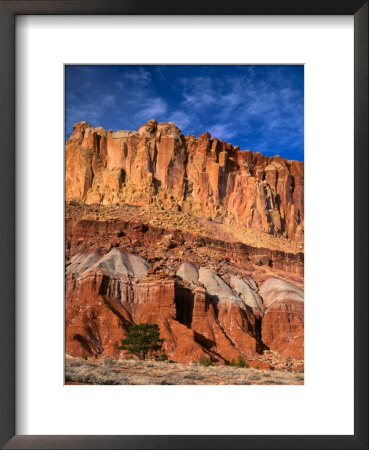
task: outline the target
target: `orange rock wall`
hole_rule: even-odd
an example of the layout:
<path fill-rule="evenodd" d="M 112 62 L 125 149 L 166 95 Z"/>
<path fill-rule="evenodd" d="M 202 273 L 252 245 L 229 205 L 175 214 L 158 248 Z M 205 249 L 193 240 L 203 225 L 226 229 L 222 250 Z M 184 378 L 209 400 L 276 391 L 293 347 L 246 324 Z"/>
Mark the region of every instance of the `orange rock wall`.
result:
<path fill-rule="evenodd" d="M 74 356 L 99 356 L 103 354 L 118 357 L 125 353 L 117 349 L 121 340 L 125 338 L 131 323 L 156 323 L 160 326 L 161 337 L 165 339 L 164 348 L 169 357 L 174 360 L 184 362 L 198 361 L 203 356 L 211 357 L 215 361 L 221 362 L 229 361 L 233 358 L 237 359 L 238 355 L 254 356 L 258 354 L 260 339 L 256 337 L 254 318 L 251 312 L 247 314 L 235 306 L 223 304 L 218 305 L 217 312 L 206 297 L 205 292 L 199 287 L 194 297 L 194 306 L 191 316 L 192 322 L 189 326 L 178 319 L 176 302 L 183 293 L 175 292 L 175 280 L 156 277 L 147 278 L 137 284 L 91 273 L 86 276 L 79 277 L 77 283 L 74 276 L 67 277 L 66 316 L 66 352 Z M 239 323 L 242 328 L 232 326 L 233 323 Z M 237 347 L 232 342 L 240 342 Z"/>
<path fill-rule="evenodd" d="M 102 127 L 94 128 L 85 122 L 78 122 L 66 145 L 66 200 L 77 199 L 89 204 L 115 205 L 122 202 L 140 206 L 156 203 L 166 208 L 187 211 L 198 217 L 207 217 L 260 230 L 276 235 L 284 235 L 299 242 L 303 242 L 304 219 L 303 199 L 304 193 L 304 166 L 302 162 L 289 161 L 278 156 L 268 157 L 249 151 L 244 151 L 216 138 L 212 139 L 207 132 L 197 138 L 188 135 L 184 136 L 173 123 L 157 123 L 152 120 L 137 131 L 105 131 Z"/>

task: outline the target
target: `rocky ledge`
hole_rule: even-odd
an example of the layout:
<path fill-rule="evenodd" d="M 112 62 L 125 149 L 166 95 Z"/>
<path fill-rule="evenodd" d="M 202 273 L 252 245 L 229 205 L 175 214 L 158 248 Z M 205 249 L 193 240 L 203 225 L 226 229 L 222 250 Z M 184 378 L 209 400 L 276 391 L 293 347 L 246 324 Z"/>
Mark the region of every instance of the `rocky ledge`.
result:
<path fill-rule="evenodd" d="M 126 204 L 142 206 L 156 204 L 166 209 L 186 212 L 198 217 L 210 218 L 279 236 L 284 236 L 303 243 L 304 217 L 304 163 L 296 161 L 290 161 L 278 156 L 269 157 L 246 150 L 242 151 L 237 147 L 211 136 L 206 132 L 198 137 L 183 135 L 173 123 L 158 123 L 153 119 L 135 131 L 107 131 L 101 127 L 94 128 L 86 122 L 80 122 L 74 125 L 74 130 L 66 145 L 66 200 L 77 199 L 89 204 L 113 205 Z"/>

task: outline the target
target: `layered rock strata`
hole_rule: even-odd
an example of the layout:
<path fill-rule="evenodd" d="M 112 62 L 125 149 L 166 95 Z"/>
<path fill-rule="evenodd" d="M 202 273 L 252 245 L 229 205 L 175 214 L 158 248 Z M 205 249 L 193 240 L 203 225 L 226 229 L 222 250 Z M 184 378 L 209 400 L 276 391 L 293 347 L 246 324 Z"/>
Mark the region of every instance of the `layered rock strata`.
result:
<path fill-rule="evenodd" d="M 118 221 L 66 220 L 66 257 L 71 258 L 76 252 L 88 250 L 92 248 L 102 248 L 109 249 L 111 245 L 116 245 L 142 254 L 149 259 L 153 257 L 165 257 L 164 253 L 173 250 L 179 261 L 187 257 L 196 260 L 201 252 L 209 252 L 219 254 L 218 263 L 222 260 L 227 260 L 235 267 L 247 267 L 251 269 L 255 266 L 267 266 L 276 271 L 280 270 L 290 274 L 295 274 L 301 277 L 304 273 L 304 254 L 300 252 L 295 254 L 261 247 L 254 247 L 238 242 L 229 242 L 219 239 L 215 236 L 212 238 L 200 236 L 178 230 L 167 230 L 132 221 L 128 222 Z M 187 250 L 193 249 L 192 253 Z"/>
<path fill-rule="evenodd" d="M 304 193 L 304 175 L 302 162 L 287 160 L 278 156 L 268 157 L 239 148 L 216 138 L 211 139 L 209 132 L 198 137 L 183 135 L 173 123 L 161 123 L 151 120 L 137 131 L 106 131 L 103 127 L 94 128 L 86 122 L 77 123 L 66 145 L 66 200 L 77 199 L 89 204 L 118 205 L 122 203 L 141 206 L 155 203 L 165 208 L 188 212 L 195 216 L 217 219 L 231 224 L 236 223 L 241 226 L 261 230 L 277 236 L 282 235 L 303 243 L 304 217 L 303 197 Z"/>
<path fill-rule="evenodd" d="M 182 262 L 173 274 L 168 267 L 161 269 L 138 256 L 116 247 L 105 253 L 94 250 L 75 254 L 68 262 L 66 273 L 66 352 L 75 356 L 86 354 L 90 356 L 110 355 L 116 357 L 123 356 L 118 347 L 132 323 L 158 323 L 165 343 L 164 348 L 171 359 L 182 362 L 198 361 L 203 356 L 209 356 L 214 362 L 225 363 L 241 355 L 250 362 L 266 350 L 276 351 L 284 355 L 303 359 L 303 294 L 301 290 L 287 281 L 264 275 L 266 279 L 259 287 L 253 278 L 244 271 L 236 269 L 218 272 L 208 267 L 196 265 L 188 261 Z"/>
<path fill-rule="evenodd" d="M 102 127 L 94 128 L 84 121 L 78 123 L 66 145 L 66 198 L 67 202 L 66 239 L 66 352 L 74 356 L 100 357 L 106 355 L 121 357 L 126 355 L 117 348 L 133 323 L 158 323 L 168 358 L 180 362 L 198 362 L 204 355 L 217 364 L 225 364 L 241 355 L 252 366 L 262 368 L 303 368 L 304 348 L 304 305 L 303 284 L 304 268 L 303 239 L 304 216 L 303 205 L 303 163 L 241 150 L 206 133 L 198 137 L 183 136 L 174 124 L 150 121 L 137 131 L 105 131 Z M 258 236 L 244 235 L 245 228 Z M 152 210 L 156 221 L 148 220 Z"/>

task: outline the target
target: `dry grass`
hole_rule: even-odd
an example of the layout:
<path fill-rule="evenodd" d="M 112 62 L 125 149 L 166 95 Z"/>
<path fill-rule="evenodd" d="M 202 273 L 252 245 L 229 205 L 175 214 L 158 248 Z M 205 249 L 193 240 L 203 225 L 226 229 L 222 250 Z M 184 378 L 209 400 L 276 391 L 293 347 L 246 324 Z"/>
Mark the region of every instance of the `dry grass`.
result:
<path fill-rule="evenodd" d="M 162 362 L 130 360 L 116 360 L 112 358 L 106 358 L 99 360 L 84 360 L 80 358 L 67 358 L 66 363 L 66 369 L 65 378 L 66 384 L 120 385 L 299 385 L 304 384 L 304 374 L 281 371 L 269 371 L 223 366 L 216 366 L 204 367 L 198 364 L 189 364 Z"/>

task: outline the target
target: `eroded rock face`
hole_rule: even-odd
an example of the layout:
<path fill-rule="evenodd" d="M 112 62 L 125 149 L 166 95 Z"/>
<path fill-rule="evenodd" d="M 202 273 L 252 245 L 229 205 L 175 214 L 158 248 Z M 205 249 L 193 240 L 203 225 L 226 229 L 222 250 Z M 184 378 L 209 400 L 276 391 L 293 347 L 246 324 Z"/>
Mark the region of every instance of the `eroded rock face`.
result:
<path fill-rule="evenodd" d="M 216 252 L 226 258 L 236 267 L 268 266 L 275 270 L 281 270 L 289 274 L 296 274 L 303 277 L 304 269 L 304 256 L 301 252 L 294 254 L 263 248 L 254 247 L 238 242 L 229 242 L 214 238 L 199 237 L 195 234 L 183 233 L 179 231 L 171 232 L 162 228 L 156 228 L 137 222 L 125 222 L 117 220 L 111 221 L 83 220 L 66 220 L 66 234 L 68 238 L 66 252 L 68 259 L 82 251 L 87 252 L 91 244 L 95 249 L 115 244 L 124 247 L 130 247 L 132 252 L 134 247 L 141 246 L 151 250 L 163 258 L 174 242 L 185 243 L 194 249 L 199 248 L 209 249 L 209 251 Z M 180 256 L 185 267 L 189 268 L 195 264 L 199 267 L 203 266 L 194 253 L 186 253 L 186 247 L 181 244 L 174 250 L 182 250 L 184 254 Z M 255 280 L 244 278 L 254 290 L 256 289 Z M 185 274 L 183 280 L 188 279 Z"/>
<path fill-rule="evenodd" d="M 196 266 L 193 264 L 189 262 L 183 262 L 179 268 L 176 273 L 177 277 L 193 285 L 196 284 L 199 278 L 199 273 Z"/>
<path fill-rule="evenodd" d="M 123 203 L 141 206 L 157 203 L 166 208 L 186 211 L 198 217 L 212 218 L 228 223 L 235 223 L 245 227 L 261 230 L 274 235 L 284 235 L 299 242 L 303 242 L 304 219 L 303 199 L 304 189 L 302 162 L 288 161 L 278 156 L 270 158 L 250 151 L 242 151 L 228 143 L 211 137 L 207 132 L 198 137 L 183 135 L 173 123 L 157 123 L 152 119 L 137 131 L 106 131 L 101 127 L 93 128 L 86 122 L 77 122 L 66 146 L 66 199 L 77 199 L 89 204 L 113 205 Z"/>
<path fill-rule="evenodd" d="M 149 264 L 143 259 L 120 249 L 113 248 L 110 252 L 91 266 L 88 270 L 100 272 L 109 276 L 113 275 L 118 276 L 127 276 L 137 278 L 144 278 L 147 274 Z"/>
<path fill-rule="evenodd" d="M 76 356 L 86 355 L 124 357 L 118 347 L 133 323 L 157 323 L 164 339 L 164 348 L 169 358 L 181 362 L 198 362 L 204 355 L 221 364 L 242 356 L 252 365 L 260 368 L 279 367 L 278 358 L 295 358 L 302 367 L 304 317 L 303 286 L 304 264 L 303 245 L 303 163 L 241 150 L 205 133 L 198 138 L 183 135 L 173 123 L 157 123 L 153 119 L 136 131 L 106 131 L 101 127 L 93 128 L 86 122 L 78 122 L 66 146 L 66 200 L 74 209 L 66 223 L 66 352 Z"/>
<path fill-rule="evenodd" d="M 70 259 L 66 274 L 66 352 L 75 356 L 87 355 L 120 357 L 123 353 L 117 349 L 132 323 L 157 323 L 164 339 L 164 349 L 171 359 L 182 362 L 199 361 L 202 356 L 210 357 L 214 362 L 225 363 L 241 355 L 249 360 L 270 349 L 288 356 L 303 357 L 303 292 L 288 282 L 270 277 L 257 293 L 257 285 L 251 277 L 245 278 L 234 274 L 228 277 L 229 283 L 212 269 L 205 267 L 197 268 L 193 263 L 183 262 L 179 267 L 174 278 L 162 273 L 150 273 L 149 264 L 145 259 L 118 248 L 113 248 L 105 254 L 97 251 L 77 253 Z"/>
<path fill-rule="evenodd" d="M 244 306 L 237 296 L 236 296 L 232 290 L 225 282 L 222 278 L 218 276 L 214 270 L 205 267 L 201 267 L 199 271 L 199 281 L 204 285 L 206 290 L 209 295 L 214 297 L 218 302 L 222 302 L 226 304 L 232 303 L 236 303 L 240 306 Z"/>
<path fill-rule="evenodd" d="M 263 300 L 255 291 L 257 285 L 249 279 L 245 279 L 231 274 L 230 279 L 230 284 L 234 292 L 243 300 L 244 304 L 253 310 L 256 310 L 261 313 L 263 312 L 265 308 Z"/>
<path fill-rule="evenodd" d="M 260 293 L 263 297 L 266 308 L 262 321 L 262 340 L 270 349 L 278 352 L 283 355 L 293 356 L 300 359 L 304 359 L 304 300 L 303 291 L 292 284 L 276 278 L 272 277 L 263 283 L 260 289 Z"/>

